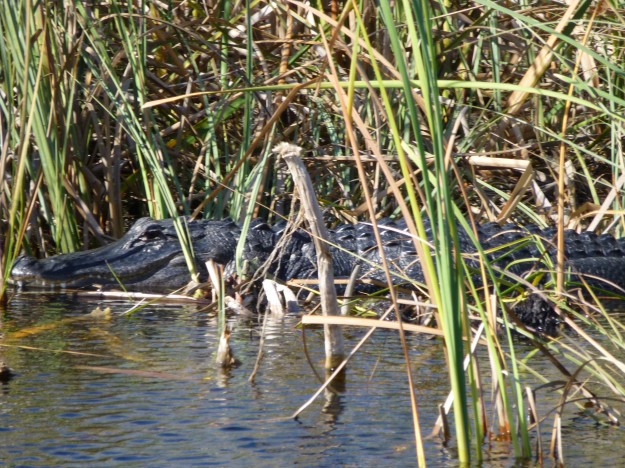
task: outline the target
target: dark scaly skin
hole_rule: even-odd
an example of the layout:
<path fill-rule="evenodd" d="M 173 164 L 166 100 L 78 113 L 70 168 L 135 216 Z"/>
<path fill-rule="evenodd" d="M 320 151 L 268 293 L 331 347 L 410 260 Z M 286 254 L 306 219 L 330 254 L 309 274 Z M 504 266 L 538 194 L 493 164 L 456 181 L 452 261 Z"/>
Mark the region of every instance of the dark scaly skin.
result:
<path fill-rule="evenodd" d="M 21 287 L 108 289 L 117 288 L 120 282 L 129 290 L 170 292 L 186 285 L 190 278 L 172 220 L 155 221 L 149 218 L 142 218 L 136 222 L 122 238 L 106 246 L 87 251 L 55 256 L 40 260 L 24 256 L 17 259 L 11 273 L 10 282 Z M 477 227 L 480 243 L 502 279 L 506 280 L 505 271 L 520 276 L 536 269 L 551 270 L 555 262 L 555 230 L 488 223 Z M 282 280 L 314 278 L 316 274 L 316 254 L 310 236 L 301 229 L 286 233 L 283 226 L 270 226 L 258 220 L 253 223 L 247 237 L 243 259 L 252 271 L 264 263 L 276 248 L 280 250 L 273 256 L 268 272 Z M 625 287 L 625 240 L 606 235 L 567 231 L 565 237 L 565 255 L 568 267 L 584 277 L 593 285 L 612 292 L 621 292 Z M 352 225 L 341 225 L 330 231 L 335 274 L 337 278 L 348 278 L 356 264 L 361 263 L 361 278 L 385 281 L 385 274 L 379 267 L 381 261 L 371 226 L 365 222 Z M 198 220 L 187 223 L 197 262 L 196 271 L 205 272 L 203 263 L 210 259 L 232 268 L 241 229 L 230 220 Z M 406 232 L 404 222 L 381 221 L 380 225 L 385 256 L 391 265 L 396 285 L 423 281 L 423 273 L 415 251 L 414 242 Z M 476 248 L 469 235 L 461 230 L 459 234 L 460 248 L 470 268 L 477 268 Z M 201 280 L 206 280 L 206 274 L 202 273 Z"/>
<path fill-rule="evenodd" d="M 122 238 L 106 246 L 86 251 L 54 256 L 39 260 L 24 256 L 18 258 L 12 269 L 10 281 L 20 286 L 31 287 L 60 288 L 109 289 L 118 285 L 117 277 L 122 284 L 137 290 L 144 288 L 155 290 L 160 289 L 167 292 L 177 289 L 188 283 L 189 273 L 172 220 L 155 221 L 149 218 L 142 218 L 136 222 Z M 208 223 L 189 223 L 189 231 L 198 261 L 209 257 L 226 263 L 235 253 L 238 228 L 232 221 L 215 221 Z M 195 269 L 202 271 L 206 269 L 198 264 Z M 214 242 L 203 242 L 210 237 Z"/>

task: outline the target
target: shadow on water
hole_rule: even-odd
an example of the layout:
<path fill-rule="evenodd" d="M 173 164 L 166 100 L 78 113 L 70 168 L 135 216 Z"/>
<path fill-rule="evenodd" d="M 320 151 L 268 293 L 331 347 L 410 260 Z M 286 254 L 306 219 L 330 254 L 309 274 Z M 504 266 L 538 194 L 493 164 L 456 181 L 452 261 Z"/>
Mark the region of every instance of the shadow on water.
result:
<path fill-rule="evenodd" d="M 307 466 L 342 465 L 415 464 L 414 438 L 404 361 L 396 334 L 381 330 L 349 366 L 344 392 L 325 394 L 295 421 L 288 417 L 311 396 L 319 384 L 304 355 L 301 333 L 295 316 L 269 324 L 262 364 L 254 383 L 247 382 L 258 353 L 261 326 L 253 321 L 233 319 L 232 345 L 241 365 L 225 372 L 216 365 L 217 320 L 191 306 L 153 305 L 130 317 L 120 315 L 131 306 L 126 302 L 82 300 L 69 296 L 23 295 L 13 298 L 3 316 L 0 356 L 15 372 L 15 377 L 0 387 L 0 460 L 15 465 L 119 464 L 153 466 L 177 465 L 282 466 L 286 463 Z M 413 337 L 409 340 L 422 426 L 426 432 L 433 426 L 439 404 L 447 394 L 447 373 L 439 341 Z M 624 444 L 625 438 L 621 430 L 568 419 L 565 440 L 580 444 L 566 448 L 569 460 L 614 463 L 618 454 L 605 448 Z M 444 447 L 438 440 L 427 440 L 426 449 L 430 466 L 456 466 L 453 449 Z M 309 356 L 322 375 L 324 357 L 321 331 L 306 330 Z M 489 446 L 490 466 L 516 466 L 506 442 Z M 110 317 L 85 316 L 97 306 L 112 308 Z M 352 329 L 346 331 L 347 343 L 352 347 L 364 332 Z"/>

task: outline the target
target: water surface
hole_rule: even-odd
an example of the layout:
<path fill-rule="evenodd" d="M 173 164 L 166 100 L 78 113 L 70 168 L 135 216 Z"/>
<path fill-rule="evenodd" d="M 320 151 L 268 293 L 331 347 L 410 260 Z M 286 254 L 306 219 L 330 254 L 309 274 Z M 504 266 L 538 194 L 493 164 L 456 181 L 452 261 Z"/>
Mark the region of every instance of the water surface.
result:
<path fill-rule="evenodd" d="M 215 316 L 194 306 L 152 305 L 128 318 L 122 313 L 130 307 L 129 302 L 88 300 L 69 296 L 40 294 L 15 296 L 3 316 L 1 357 L 18 375 L 0 388 L 0 459 L 12 466 L 92 465 L 97 466 L 285 466 L 363 466 L 415 464 L 414 438 L 404 358 L 395 332 L 379 331 L 350 365 L 344 392 L 322 396 L 296 420 L 289 417 L 320 385 L 306 358 L 297 316 L 274 321 L 268 328 L 263 360 L 255 382 L 248 382 L 258 352 L 261 329 L 255 318 L 233 318 L 232 344 L 241 365 L 227 372 L 215 365 L 217 326 Z M 423 431 L 427 435 L 434 424 L 438 404 L 445 400 L 448 383 L 445 363 L 440 341 L 411 336 L 409 344 Z M 565 457 L 581 462 L 624 463 L 625 456 L 613 448 L 625 445 L 622 429 L 598 426 L 591 419 L 574 415 L 565 421 Z M 437 438 L 425 441 L 429 466 L 457 466 L 453 444 L 447 448 Z M 526 466 L 512 459 L 508 442 L 488 444 L 486 466 Z M 307 330 L 306 341 L 310 360 L 321 371 L 324 360 L 321 330 Z M 111 319 L 86 317 L 96 306 L 112 308 Z M 345 334 L 350 349 L 363 334 L 362 330 L 350 329 Z"/>

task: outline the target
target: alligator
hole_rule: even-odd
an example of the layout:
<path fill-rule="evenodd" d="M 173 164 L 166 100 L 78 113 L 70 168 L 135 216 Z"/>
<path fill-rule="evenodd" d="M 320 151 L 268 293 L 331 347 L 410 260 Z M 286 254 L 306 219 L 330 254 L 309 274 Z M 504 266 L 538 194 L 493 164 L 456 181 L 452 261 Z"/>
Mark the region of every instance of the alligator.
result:
<path fill-rule="evenodd" d="M 122 238 L 108 245 L 90 250 L 53 256 L 39 260 L 28 256 L 20 256 L 13 265 L 9 282 L 21 288 L 54 288 L 109 289 L 118 288 L 120 284 L 129 290 L 171 292 L 185 286 L 189 279 L 188 269 L 173 221 L 142 218 L 137 221 Z M 553 271 L 556 252 L 553 241 L 556 231 L 535 226 L 498 225 L 492 222 L 477 226 L 477 237 L 496 274 L 502 282 L 514 286 L 520 277 Z M 264 264 L 268 273 L 281 280 L 316 278 L 316 254 L 311 237 L 302 228 L 292 229 L 286 222 L 271 226 L 261 220 L 254 220 L 248 231 L 242 255 L 243 263 L 254 272 Z M 625 290 L 625 239 L 585 232 L 565 231 L 565 252 L 567 270 L 573 272 L 571 280 L 582 280 L 596 288 L 618 294 Z M 359 264 L 360 279 L 369 280 L 365 288 L 372 288 L 370 283 L 385 282 L 385 273 L 380 269 L 381 259 L 370 223 L 341 224 L 329 231 L 335 278 L 348 278 Z M 185 223 L 192 244 L 197 272 L 205 272 L 204 262 L 211 260 L 226 266 L 226 271 L 232 272 L 237 246 L 243 230 L 231 220 L 193 220 Z M 392 268 L 394 286 L 406 286 L 425 280 L 414 244 L 403 221 L 383 220 L 379 222 L 384 253 Z M 476 271 L 479 266 L 478 251 L 471 236 L 460 228 L 459 245 L 469 269 Z M 546 314 L 543 305 L 537 305 L 532 314 Z M 426 230 L 431 240 L 431 229 L 426 218 Z M 207 279 L 206 273 L 201 273 L 201 282 Z M 480 275 L 472 275 L 478 283 Z M 545 317 L 539 317 L 538 322 L 545 321 Z M 535 316 L 529 322 L 536 322 Z"/>

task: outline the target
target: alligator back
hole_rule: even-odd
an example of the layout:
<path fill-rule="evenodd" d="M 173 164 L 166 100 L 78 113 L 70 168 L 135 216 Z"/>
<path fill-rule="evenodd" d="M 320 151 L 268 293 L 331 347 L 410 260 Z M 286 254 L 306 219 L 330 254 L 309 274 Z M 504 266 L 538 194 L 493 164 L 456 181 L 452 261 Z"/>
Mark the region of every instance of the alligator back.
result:
<path fill-rule="evenodd" d="M 121 283 L 140 290 L 145 289 L 169 292 L 186 284 L 188 277 L 186 264 L 172 220 L 155 221 L 147 217 L 137 221 L 120 240 L 101 248 L 38 260 L 24 256 L 17 260 L 11 272 L 11 281 L 19 285 L 93 288 L 114 287 Z M 316 253 L 312 239 L 303 229 L 293 229 L 284 224 L 270 226 L 260 220 L 255 220 L 247 234 L 242 258 L 253 271 L 268 261 L 270 273 L 283 280 L 315 278 L 317 273 Z M 534 269 L 553 270 L 555 255 L 555 230 L 488 223 L 477 227 L 477 237 L 490 262 L 501 272 L 523 275 Z M 569 267 L 581 275 L 608 279 L 614 286 L 611 291 L 625 287 L 625 240 L 603 235 L 567 231 L 565 235 L 565 256 Z M 330 230 L 330 241 L 336 278 L 348 278 L 356 265 L 360 265 L 362 279 L 385 281 L 380 250 L 375 241 L 372 225 L 365 223 L 340 225 Z M 210 259 L 223 264 L 233 264 L 242 229 L 230 220 L 198 220 L 188 222 L 187 227 L 197 261 L 196 270 L 205 272 L 204 262 Z M 403 221 L 381 220 L 379 224 L 384 254 L 391 268 L 395 285 L 423 281 L 423 274 L 414 243 Z M 460 229 L 459 234 L 460 248 L 470 268 L 478 268 L 477 249 L 471 235 Z M 432 243 L 431 229 L 426 221 L 427 242 Z"/>

